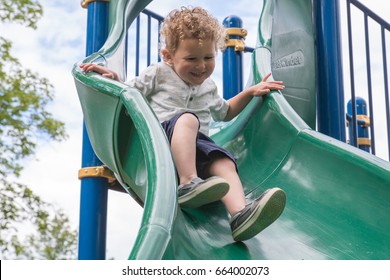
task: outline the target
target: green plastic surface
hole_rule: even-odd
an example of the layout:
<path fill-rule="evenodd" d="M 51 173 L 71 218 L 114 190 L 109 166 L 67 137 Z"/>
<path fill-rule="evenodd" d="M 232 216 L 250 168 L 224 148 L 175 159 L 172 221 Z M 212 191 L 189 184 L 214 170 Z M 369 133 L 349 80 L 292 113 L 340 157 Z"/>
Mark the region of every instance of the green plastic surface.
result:
<path fill-rule="evenodd" d="M 287 53 L 294 53 L 299 39 L 293 36 L 302 35 L 304 44 L 312 44 L 301 49 L 303 59 L 309 70 L 303 65 L 275 69 L 274 76 L 283 75 L 295 83 L 288 97 L 275 91 L 263 99 L 255 98 L 238 117 L 229 123 L 215 123 L 212 128 L 213 138 L 238 158 L 238 166 L 248 199 L 253 199 L 270 187 L 279 186 L 287 192 L 287 203 L 285 211 L 277 221 L 254 238 L 244 242 L 234 242 L 231 236 L 227 213 L 221 203 L 217 202 L 197 209 L 185 210 L 178 207 L 176 199 L 176 174 L 166 138 L 154 114 L 141 94 L 123 84 L 106 79 L 96 74 L 83 74 L 76 63 L 73 72 L 89 135 L 96 154 L 116 175 L 118 179 L 131 196 L 144 206 L 143 218 L 136 242 L 130 253 L 129 259 L 390 259 L 390 164 L 374 156 L 312 130 L 308 124 L 313 116 L 312 101 L 315 82 L 314 70 L 310 75 L 304 71 L 313 71 L 314 61 L 308 61 L 313 54 L 313 40 L 310 36 L 312 22 L 307 18 L 311 8 L 310 0 L 286 1 L 266 1 L 259 25 L 259 39 L 257 48 L 253 56 L 253 83 L 257 82 L 268 71 Z M 119 0 L 116 6 L 127 12 L 116 14 L 108 42 L 99 54 L 93 55 L 85 60 L 110 63 L 109 59 L 115 56 L 124 36 L 115 25 L 134 20 L 136 13 L 131 11 L 145 7 L 150 1 Z M 291 49 L 287 46 L 277 49 L 276 42 L 289 42 L 283 34 L 283 27 L 272 21 L 274 15 L 282 16 L 289 11 L 289 39 L 293 38 Z M 296 82 L 294 77 L 299 74 L 289 72 L 302 71 L 304 78 Z M 291 6 L 292 2 L 297 4 L 298 10 Z M 272 54 L 273 50 L 278 54 L 276 58 Z M 295 100 L 303 100 L 300 106 Z M 300 87 L 305 93 L 298 93 Z M 297 28 L 294 32 L 293 22 Z"/>

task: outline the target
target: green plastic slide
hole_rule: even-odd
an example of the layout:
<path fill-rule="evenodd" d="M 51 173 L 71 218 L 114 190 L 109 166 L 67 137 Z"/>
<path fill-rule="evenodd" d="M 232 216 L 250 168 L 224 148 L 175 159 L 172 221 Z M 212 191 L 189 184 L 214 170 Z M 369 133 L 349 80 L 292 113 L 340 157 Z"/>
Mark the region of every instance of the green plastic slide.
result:
<path fill-rule="evenodd" d="M 276 1 L 265 1 L 259 24 L 259 40 L 253 56 L 251 83 L 259 82 L 264 75 L 272 70 L 274 80 L 284 80 L 287 89 L 282 93 L 273 92 L 264 98 L 255 98 L 237 118 L 227 123 L 215 123 L 211 130 L 213 139 L 237 156 L 239 173 L 245 187 L 245 193 L 250 201 L 268 188 L 276 186 L 283 188 L 287 195 L 287 205 L 280 218 L 256 237 L 244 242 L 234 242 L 231 236 L 228 214 L 220 202 L 189 210 L 178 207 L 176 195 L 177 179 L 168 143 L 159 123 L 142 94 L 124 84 L 106 79 L 95 73 L 84 74 L 76 63 L 73 72 L 90 139 L 95 152 L 102 162 L 112 170 L 123 187 L 144 209 L 143 218 L 135 244 L 128 259 L 390 259 L 390 164 L 370 154 L 317 132 L 312 129 L 315 125 L 315 58 L 311 0 Z M 111 32 L 107 41 L 100 51 L 84 60 L 104 64 L 115 69 L 115 62 L 123 58 L 123 43 L 128 25 L 150 1 L 117 0 L 111 3 Z"/>

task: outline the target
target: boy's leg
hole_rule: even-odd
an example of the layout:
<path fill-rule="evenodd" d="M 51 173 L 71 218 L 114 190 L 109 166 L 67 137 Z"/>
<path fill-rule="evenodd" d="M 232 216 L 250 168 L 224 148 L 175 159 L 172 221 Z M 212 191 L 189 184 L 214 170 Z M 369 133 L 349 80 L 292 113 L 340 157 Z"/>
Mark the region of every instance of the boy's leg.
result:
<path fill-rule="evenodd" d="M 286 201 L 286 197 L 284 191 L 278 188 L 270 189 L 266 191 L 258 198 L 251 203 L 246 204 L 245 196 L 240 178 L 237 173 L 235 165 L 231 159 L 227 157 L 223 157 L 213 161 L 209 168 L 210 175 L 220 176 L 229 182 L 230 188 L 227 194 L 221 199 L 231 216 L 231 227 L 234 240 L 239 241 L 244 241 L 256 235 L 271 224 L 280 216 L 284 209 Z"/>
<path fill-rule="evenodd" d="M 197 177 L 196 162 L 196 143 L 197 135 L 199 127 L 199 122 L 197 118 L 191 114 L 187 113 L 180 116 L 175 125 L 171 140 L 171 149 L 173 157 L 179 177 L 180 184 L 184 184 L 190 182 L 190 180 Z"/>
<path fill-rule="evenodd" d="M 242 184 L 237 172 L 236 167 L 234 163 L 230 158 L 226 157 L 221 157 L 214 160 L 210 165 L 209 170 L 210 176 L 218 176 L 224 178 L 228 182 L 230 187 L 228 193 L 221 199 L 230 215 L 232 216 L 245 207 L 246 203 L 245 196 Z"/>
<path fill-rule="evenodd" d="M 198 178 L 196 163 L 196 144 L 199 126 L 199 121 L 195 115 L 188 113 L 183 113 L 176 121 L 170 142 L 172 154 L 179 177 L 180 183 L 178 190 L 179 199 L 178 197 L 179 204 L 183 207 L 192 208 L 196 208 L 201 206 L 221 199 L 227 192 L 229 188 L 228 184 L 224 179 L 217 177 L 212 177 L 205 180 Z"/>

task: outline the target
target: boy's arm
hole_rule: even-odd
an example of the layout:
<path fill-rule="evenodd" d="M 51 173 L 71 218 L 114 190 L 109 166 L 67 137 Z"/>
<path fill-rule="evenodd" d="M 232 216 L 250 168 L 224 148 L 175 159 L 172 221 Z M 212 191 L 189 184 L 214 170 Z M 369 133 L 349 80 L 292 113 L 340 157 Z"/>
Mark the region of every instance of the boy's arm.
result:
<path fill-rule="evenodd" d="M 118 81 L 120 81 L 119 79 L 119 75 L 115 72 L 103 66 L 92 63 L 82 63 L 81 65 L 80 63 L 80 68 L 82 68 L 85 73 L 90 72 L 95 72 L 100 74 L 105 77 Z"/>
<path fill-rule="evenodd" d="M 261 82 L 253 86 L 247 88 L 235 96 L 228 100 L 229 108 L 226 116 L 224 120 L 229 121 L 235 117 L 244 109 L 254 96 L 260 96 L 268 94 L 272 90 L 283 90 L 285 87 L 282 81 L 273 81 L 267 82 L 267 79 L 271 76 L 271 72 L 263 78 Z"/>

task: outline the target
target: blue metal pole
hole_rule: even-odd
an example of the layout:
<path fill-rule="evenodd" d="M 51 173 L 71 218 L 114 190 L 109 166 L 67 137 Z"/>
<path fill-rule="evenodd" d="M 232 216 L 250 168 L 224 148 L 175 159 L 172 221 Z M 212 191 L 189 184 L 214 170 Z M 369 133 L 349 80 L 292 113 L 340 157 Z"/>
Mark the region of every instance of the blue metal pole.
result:
<path fill-rule="evenodd" d="M 227 47 L 223 53 L 223 96 L 225 99 L 229 99 L 234 96 L 238 93 L 242 91 L 243 87 L 243 79 L 242 66 L 243 60 L 242 55 L 242 51 L 235 51 L 234 47 Z M 224 19 L 223 24 L 226 28 L 242 28 L 242 21 L 239 17 L 235 16 L 230 16 Z M 241 37 L 233 35 L 228 39 L 241 39 Z"/>
<path fill-rule="evenodd" d="M 352 118 L 353 112 L 352 100 L 349 101 L 347 105 L 347 120 L 349 124 L 349 134 L 350 144 L 359 148 L 367 152 L 371 152 L 370 151 L 371 142 L 369 138 L 369 134 L 370 120 L 367 114 L 367 103 L 364 99 L 360 97 L 355 97 L 356 103 L 356 114 L 355 118 Z M 351 122 L 356 119 L 357 121 L 357 140 L 354 135 L 353 128 Z"/>
<path fill-rule="evenodd" d="M 140 54 L 140 15 L 139 15 L 136 20 L 136 53 L 135 70 L 135 76 L 139 76 L 139 66 L 140 60 L 139 62 Z"/>
<path fill-rule="evenodd" d="M 107 179 L 101 178 L 82 178 L 81 183 L 80 210 L 79 233 L 79 238 L 78 259 L 83 260 L 94 260 L 105 259 L 106 242 L 107 207 L 108 189 L 108 184 Z M 100 49 L 107 37 L 108 33 L 108 14 L 109 2 L 92 2 L 88 4 L 87 41 L 86 52 L 87 56 Z M 88 167 L 101 166 L 102 164 L 93 151 L 84 123 L 83 129 L 82 168 Z"/>
<path fill-rule="evenodd" d="M 318 81 L 317 108 L 318 131 L 345 142 L 346 140 L 345 123 L 344 119 L 345 115 L 343 88 L 342 54 L 340 33 L 339 6 L 339 0 L 330 1 L 322 0 L 315 1 L 317 40 Z"/>

